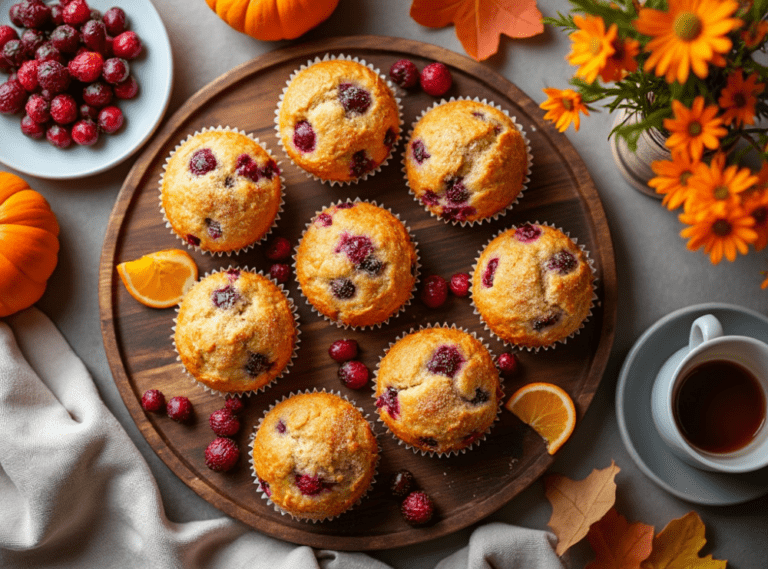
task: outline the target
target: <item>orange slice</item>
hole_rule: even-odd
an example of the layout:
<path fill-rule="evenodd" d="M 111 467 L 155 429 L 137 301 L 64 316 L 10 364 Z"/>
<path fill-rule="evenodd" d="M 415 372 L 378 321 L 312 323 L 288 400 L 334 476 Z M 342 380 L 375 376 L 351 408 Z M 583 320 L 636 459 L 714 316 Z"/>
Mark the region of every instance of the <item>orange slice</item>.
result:
<path fill-rule="evenodd" d="M 178 304 L 186 292 L 190 289 L 197 279 L 198 275 L 198 269 L 192 257 L 185 251 L 178 249 L 167 249 L 148 254 L 138 259 L 118 264 L 116 268 L 126 288 L 133 298 L 147 306 L 155 308 L 167 308 Z"/>
<path fill-rule="evenodd" d="M 539 382 L 526 385 L 517 390 L 504 406 L 545 439 L 549 454 L 554 454 L 570 436 L 574 429 L 576 421 L 576 414 L 573 402 L 569 395 L 561 388 L 552 384 Z"/>

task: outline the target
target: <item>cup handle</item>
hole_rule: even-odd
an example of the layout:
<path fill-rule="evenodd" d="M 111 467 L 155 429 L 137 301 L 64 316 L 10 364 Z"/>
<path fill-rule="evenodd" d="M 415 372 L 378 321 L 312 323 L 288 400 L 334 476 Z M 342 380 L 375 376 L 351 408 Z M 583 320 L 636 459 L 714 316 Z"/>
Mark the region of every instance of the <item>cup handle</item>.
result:
<path fill-rule="evenodd" d="M 721 324 L 717 318 L 711 314 L 707 314 L 696 319 L 692 324 L 689 337 L 689 350 L 693 350 L 701 344 L 712 339 L 723 335 L 723 329 Z"/>

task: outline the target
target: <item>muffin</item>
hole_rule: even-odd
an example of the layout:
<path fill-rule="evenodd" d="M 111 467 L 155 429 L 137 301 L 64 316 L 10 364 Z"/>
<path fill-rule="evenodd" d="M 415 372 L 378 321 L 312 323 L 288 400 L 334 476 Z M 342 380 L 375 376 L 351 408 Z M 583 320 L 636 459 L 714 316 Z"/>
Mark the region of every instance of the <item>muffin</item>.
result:
<path fill-rule="evenodd" d="M 374 480 L 378 458 L 378 446 L 369 424 L 356 408 L 340 396 L 325 392 L 296 394 L 276 404 L 265 416 L 258 427 L 252 445 L 252 458 L 253 474 L 264 493 L 279 509 L 297 518 L 319 520 L 335 517 L 347 510 L 360 500 Z"/>
<path fill-rule="evenodd" d="M 578 331 L 590 312 L 594 294 L 592 268 L 587 256 L 569 237 L 559 230 L 545 225 L 527 223 L 501 233 L 490 242 L 480 254 L 472 276 L 472 298 L 477 311 L 488 328 L 503 341 L 527 348 L 536 348 L 553 345 Z"/>
<path fill-rule="evenodd" d="M 501 394 L 499 374 L 489 350 L 476 338 L 461 329 L 435 326 L 410 333 L 397 341 L 381 360 L 377 371 L 375 396 L 380 418 L 395 436 L 415 449 L 432 453 L 446 453 L 462 451 L 485 436 L 497 416 Z"/>
<path fill-rule="evenodd" d="M 339 182 L 352 182 L 374 171 L 387 160 L 400 135 L 400 115 L 398 103 L 390 87 L 375 71 L 357 61 L 345 59 L 330 59 L 317 62 L 301 69 L 289 81 L 278 109 L 277 128 L 281 144 L 293 162 L 310 174 L 324 181 Z"/>
<path fill-rule="evenodd" d="M 245 270 L 230 269 L 208 275 L 196 283 L 182 299 L 176 321 L 174 336 L 175 347 L 186 370 L 196 381 L 212 390 L 224 393 L 243 393 L 261 389 L 280 376 L 291 362 L 299 338 L 293 304 L 279 287 L 263 275 Z"/>
<path fill-rule="evenodd" d="M 446 221 L 469 223 L 492 218 L 512 205 L 523 191 L 529 166 L 527 143 L 522 133 L 512 118 L 492 105 L 472 100 L 453 100 L 431 108 L 415 124 L 404 155 L 406 177 L 411 191 L 430 213 Z"/>
<path fill-rule="evenodd" d="M 357 327 L 379 325 L 389 319 L 409 302 L 417 280 L 418 260 L 415 246 L 404 224 L 389 211 L 372 203 L 357 201 L 330 206 L 318 214 L 308 226 L 298 245 L 295 260 L 296 276 L 302 293 L 317 312 L 339 325 Z"/>
<path fill-rule="evenodd" d="M 234 252 L 252 245 L 264 237 L 274 224 L 282 204 L 282 186 L 276 162 L 260 144 L 245 134 L 229 129 L 214 129 L 195 133 L 178 146 L 167 161 L 161 184 L 161 207 L 172 231 L 181 239 L 190 245 L 212 253 Z"/>

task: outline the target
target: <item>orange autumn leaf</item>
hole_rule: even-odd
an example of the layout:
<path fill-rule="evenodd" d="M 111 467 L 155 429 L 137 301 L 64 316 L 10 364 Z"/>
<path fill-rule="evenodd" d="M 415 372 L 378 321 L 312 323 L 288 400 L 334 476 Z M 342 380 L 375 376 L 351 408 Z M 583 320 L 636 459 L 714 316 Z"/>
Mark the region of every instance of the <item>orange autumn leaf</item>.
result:
<path fill-rule="evenodd" d="M 456 34 L 466 52 L 477 61 L 486 59 L 497 52 L 501 33 L 514 38 L 530 37 L 542 33 L 544 29 L 541 12 L 537 9 L 536 0 L 413 0 L 410 11 L 411 17 L 418 23 L 424 26 L 438 28 L 455 23 Z"/>
<path fill-rule="evenodd" d="M 574 481 L 560 475 L 550 475 L 545 480 L 545 495 L 552 505 L 553 511 L 548 524 L 558 538 L 556 553 L 560 556 L 573 545 L 586 536 L 591 525 L 602 518 L 615 502 L 616 485 L 614 479 L 620 469 L 613 461 L 607 469 L 595 470 L 586 478 L 580 481 Z"/>
<path fill-rule="evenodd" d="M 596 555 L 596 560 L 587 565 L 585 569 L 640 569 L 641 563 L 650 556 L 655 527 L 638 522 L 630 525 L 624 517 L 617 513 L 616 508 L 611 508 L 602 519 L 592 524 L 587 535 L 587 539 Z"/>
<path fill-rule="evenodd" d="M 641 565 L 642 569 L 726 569 L 727 561 L 713 559 L 711 554 L 702 558 L 698 554 L 705 544 L 705 526 L 697 513 L 692 511 L 680 518 L 670 521 L 664 529 L 654 538 L 651 554 L 645 562 Z"/>

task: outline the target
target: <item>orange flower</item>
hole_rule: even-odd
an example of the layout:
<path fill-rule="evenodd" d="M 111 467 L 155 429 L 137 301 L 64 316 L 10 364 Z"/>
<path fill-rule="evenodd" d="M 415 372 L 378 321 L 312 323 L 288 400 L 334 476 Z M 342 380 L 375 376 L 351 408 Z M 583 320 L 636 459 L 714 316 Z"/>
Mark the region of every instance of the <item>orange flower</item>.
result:
<path fill-rule="evenodd" d="M 768 271 L 764 271 L 761 273 L 766 275 L 766 277 L 764 281 L 763 281 L 761 285 L 761 289 L 765 289 L 768 288 Z"/>
<path fill-rule="evenodd" d="M 615 38 L 612 44 L 614 52 L 611 56 L 607 58 L 605 66 L 600 72 L 601 79 L 605 82 L 618 81 L 622 79 L 626 73 L 635 71 L 638 65 L 635 58 L 639 52 L 639 41 L 629 38 Z"/>
<path fill-rule="evenodd" d="M 716 149 L 719 145 L 719 138 L 725 135 L 728 131 L 722 126 L 722 120 L 716 116 L 719 110 L 716 104 L 704 108 L 705 102 L 703 96 L 696 96 L 691 109 L 686 108 L 682 103 L 676 100 L 672 100 L 672 109 L 674 113 L 674 119 L 663 119 L 664 126 L 671 134 L 665 144 L 672 149 L 686 150 L 694 160 L 700 160 L 705 146 L 710 149 Z"/>
<path fill-rule="evenodd" d="M 580 121 L 579 111 L 589 116 L 588 108 L 584 105 L 580 94 L 571 89 L 562 90 L 554 88 L 546 88 L 542 90 L 549 97 L 546 101 L 540 104 L 540 108 L 549 111 L 545 114 L 544 119 L 553 122 L 560 132 L 564 132 L 572 122 L 576 131 L 579 131 Z"/>
<path fill-rule="evenodd" d="M 648 185 L 664 196 L 662 204 L 670 210 L 676 209 L 686 201 L 689 193 L 688 181 L 693 175 L 697 161 L 693 161 L 686 152 L 677 151 L 672 153 L 672 161 L 653 161 L 651 167 L 656 176 L 648 181 Z"/>
<path fill-rule="evenodd" d="M 657 76 L 665 76 L 666 82 L 671 83 L 676 80 L 681 84 L 686 82 L 691 69 L 700 79 L 708 76 L 708 63 L 723 65 L 725 61 L 723 55 L 731 49 L 732 43 L 726 34 L 742 25 L 742 20 L 730 17 L 739 7 L 738 2 L 731 0 L 669 0 L 669 8 L 667 12 L 643 7 L 633 25 L 639 32 L 652 38 L 644 48 L 651 53 L 644 67 L 645 72 L 654 69 Z"/>
<path fill-rule="evenodd" d="M 744 124 L 753 125 L 755 121 L 755 107 L 757 100 L 756 96 L 764 90 L 765 84 L 756 82 L 758 78 L 758 73 L 751 73 L 745 82 L 743 78 L 743 72 L 741 68 L 728 75 L 727 86 L 722 90 L 718 103 L 723 111 L 722 120 L 728 126 L 735 120 L 738 126 Z"/>
<path fill-rule="evenodd" d="M 759 46 L 763 41 L 768 31 L 768 22 L 760 20 L 762 21 L 753 22 L 745 29 L 741 33 L 741 38 L 747 48 L 753 49 Z"/>
<path fill-rule="evenodd" d="M 690 226 L 681 231 L 680 235 L 689 240 L 686 247 L 690 250 L 697 250 L 703 246 L 705 253 L 709 254 L 711 263 L 718 264 L 724 255 L 729 261 L 734 261 L 737 253 L 744 254 L 748 253 L 748 245 L 756 240 L 757 234 L 752 227 L 755 220 L 750 216 L 745 214 L 741 208 L 736 208 L 721 215 L 710 212 L 700 218 L 692 214 L 684 213 L 679 215 L 679 220 Z"/>
<path fill-rule="evenodd" d="M 755 222 L 754 228 L 757 233 L 757 238 L 753 244 L 755 250 L 760 251 L 768 245 L 768 187 L 765 186 L 759 187 L 749 192 L 744 196 L 743 203 L 743 208 L 748 215 L 751 215 Z"/>
<path fill-rule="evenodd" d="M 759 179 L 747 168 L 740 168 L 736 165 L 726 166 L 726 158 L 724 153 L 718 153 L 712 160 L 709 166 L 704 163 L 700 163 L 688 183 L 690 189 L 685 204 L 684 211 L 698 217 L 703 217 L 710 213 L 719 216 L 724 216 L 728 212 L 740 209 L 741 199 L 739 195 L 753 186 Z"/>
<path fill-rule="evenodd" d="M 617 26 L 613 23 L 606 33 L 604 20 L 600 17 L 589 15 L 585 18 L 578 15 L 573 15 L 573 22 L 580 29 L 569 36 L 573 43 L 571 51 L 566 57 L 567 61 L 572 65 L 579 66 L 575 74 L 591 84 L 596 78 L 598 74 L 605 66 L 608 57 L 614 54 L 613 42 L 617 35 Z"/>

